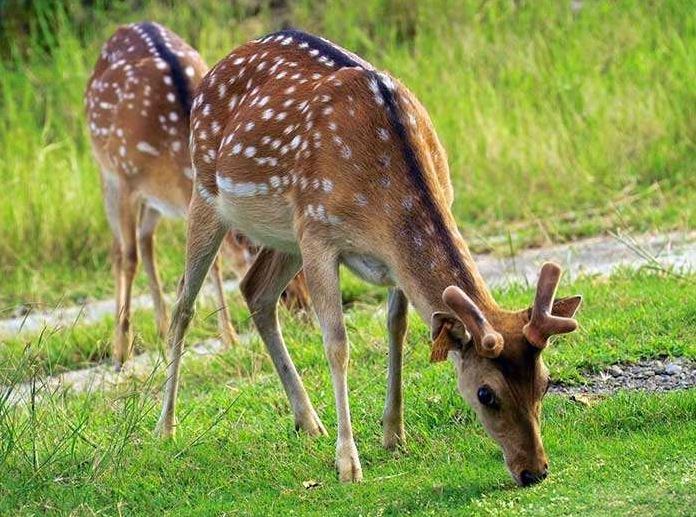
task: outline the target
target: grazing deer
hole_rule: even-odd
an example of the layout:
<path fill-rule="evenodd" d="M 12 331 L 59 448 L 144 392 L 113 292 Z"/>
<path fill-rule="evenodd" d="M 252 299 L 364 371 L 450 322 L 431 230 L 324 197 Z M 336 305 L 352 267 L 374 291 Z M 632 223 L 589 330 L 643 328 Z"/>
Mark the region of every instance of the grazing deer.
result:
<path fill-rule="evenodd" d="M 541 402 L 550 381 L 540 354 L 552 335 L 573 331 L 578 324 L 572 318 L 582 299 L 578 296 L 554 301 L 561 268 L 549 263 L 542 268 L 533 308 L 512 312 L 499 307 L 483 280 L 456 225 L 451 209 L 453 197 L 446 156 L 425 109 L 404 85 L 354 55 L 325 40 L 298 31 L 281 31 L 238 47 L 207 74 L 196 93 L 191 114 L 191 152 L 196 175 L 188 225 L 186 273 L 168 337 L 171 353 L 167 386 L 157 431 L 164 435 L 174 434 L 176 396 L 183 337 L 193 313 L 195 296 L 228 228 L 236 227 L 262 247 L 240 287 L 292 405 L 296 426 L 313 435 L 326 434 L 284 344 L 276 313 L 277 300 L 285 285 L 302 267 L 320 324 L 334 388 L 338 422 L 336 464 L 341 481 L 359 481 L 363 475 L 351 428 L 347 379 L 349 348 L 343 317 L 338 270 L 341 263 L 372 284 L 391 286 L 388 305 L 389 363 L 387 396 L 383 414 L 383 445 L 389 449 L 404 441 L 401 369 L 409 300 L 432 331 L 432 361 L 450 358 L 459 377 L 459 391 L 475 410 L 487 431 L 501 446 L 512 478 L 523 486 L 543 479 L 548 471 L 539 428 Z"/>
<path fill-rule="evenodd" d="M 193 187 L 193 177 L 189 149 L 189 120 L 192 92 L 208 69 L 200 55 L 177 35 L 158 24 L 143 22 L 122 27 L 105 43 L 87 87 L 85 101 L 93 150 L 100 167 L 103 193 L 108 220 L 113 236 L 114 273 L 116 286 L 116 326 L 112 359 L 117 369 L 127 360 L 132 344 L 130 321 L 131 290 L 137 264 L 139 246 L 153 299 L 159 333 L 165 336 L 168 325 L 168 319 L 154 257 L 154 232 L 161 216 L 186 217 Z M 238 278 L 242 278 L 253 258 L 252 247 L 243 235 L 233 230 L 226 234 L 224 252 Z M 217 313 L 221 336 L 227 345 L 238 339 L 228 317 L 219 264 L 217 259 L 213 262 L 212 277 L 219 306 Z M 294 282 L 288 304 L 305 308 L 307 303 L 303 281 Z"/>

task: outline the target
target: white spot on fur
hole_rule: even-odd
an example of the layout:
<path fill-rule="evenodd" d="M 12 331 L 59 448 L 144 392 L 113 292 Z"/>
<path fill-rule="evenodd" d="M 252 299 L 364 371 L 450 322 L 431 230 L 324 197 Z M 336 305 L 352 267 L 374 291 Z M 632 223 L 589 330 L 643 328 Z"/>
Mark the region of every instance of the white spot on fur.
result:
<path fill-rule="evenodd" d="M 354 197 L 356 202 L 359 206 L 367 206 L 368 202 L 368 201 L 365 195 L 361 193 L 357 193 Z"/>
<path fill-rule="evenodd" d="M 153 156 L 159 156 L 159 151 L 154 147 L 148 143 L 143 141 L 141 141 L 137 143 L 136 148 L 141 152 L 152 155 Z"/>

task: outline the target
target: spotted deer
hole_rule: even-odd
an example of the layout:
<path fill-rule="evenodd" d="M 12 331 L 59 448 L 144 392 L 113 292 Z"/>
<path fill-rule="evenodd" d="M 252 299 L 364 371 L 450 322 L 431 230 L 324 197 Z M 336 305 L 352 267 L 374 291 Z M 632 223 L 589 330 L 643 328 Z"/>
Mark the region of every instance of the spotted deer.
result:
<path fill-rule="evenodd" d="M 572 318 L 581 301 L 579 296 L 554 300 L 561 269 L 551 262 L 542 266 L 534 306 L 513 312 L 500 307 L 485 284 L 451 213 L 453 194 L 446 157 L 426 110 L 402 83 L 349 52 L 321 38 L 296 31 L 279 31 L 235 49 L 208 73 L 195 94 L 191 118 L 191 146 L 195 177 L 195 191 L 190 210 L 185 278 L 168 338 L 171 352 L 167 385 L 157 430 L 166 437 L 175 433 L 175 406 L 183 341 L 201 282 L 228 228 L 237 227 L 262 248 L 241 284 L 242 292 L 294 411 L 295 425 L 313 436 L 327 433 L 308 397 L 281 335 L 276 310 L 278 295 L 302 266 L 320 326 L 334 390 L 338 424 L 336 463 L 340 481 L 361 481 L 362 471 L 351 427 L 347 378 L 349 347 L 343 317 L 338 265 L 342 264 L 372 284 L 390 286 L 387 317 L 389 358 L 387 392 L 383 415 L 383 445 L 390 449 L 405 442 L 401 368 L 409 302 L 432 329 L 432 362 L 450 358 L 459 380 L 459 390 L 503 452 L 514 481 L 525 486 L 546 477 L 547 464 L 540 433 L 541 402 L 550 380 L 540 354 L 553 334 L 572 332 L 578 324 Z"/>
<path fill-rule="evenodd" d="M 113 236 L 113 266 L 116 288 L 116 325 L 112 358 L 117 369 L 128 359 L 132 344 L 130 317 L 131 289 L 137 265 L 139 247 L 154 304 L 158 330 L 164 336 L 168 327 L 168 318 L 154 256 L 154 233 L 161 216 L 186 217 L 193 187 L 193 174 L 189 150 L 189 121 L 192 93 L 208 69 L 200 55 L 177 35 L 156 23 L 142 22 L 120 27 L 103 47 L 87 86 L 85 102 L 93 150 L 100 167 L 103 193 L 108 220 Z M 226 234 L 223 251 L 235 274 L 241 279 L 251 263 L 254 249 L 241 233 L 232 230 Z M 223 290 L 221 273 L 217 258 L 213 264 L 211 274 L 217 298 L 219 329 L 224 342 L 231 345 L 238 339 L 229 320 Z M 289 303 L 304 307 L 308 304 L 302 280 L 293 283 Z"/>

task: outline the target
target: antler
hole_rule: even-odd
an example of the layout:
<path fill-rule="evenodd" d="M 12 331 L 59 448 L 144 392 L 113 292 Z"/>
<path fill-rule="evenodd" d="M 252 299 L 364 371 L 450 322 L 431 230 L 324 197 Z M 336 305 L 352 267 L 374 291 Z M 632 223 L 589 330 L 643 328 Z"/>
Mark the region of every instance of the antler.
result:
<path fill-rule="evenodd" d="M 471 334 L 478 354 L 485 357 L 494 358 L 499 356 L 503 350 L 504 342 L 502 335 L 494 330 L 475 303 L 471 299 L 467 294 L 458 287 L 453 285 L 446 288 L 443 293 L 442 297 L 444 302 L 465 325 L 467 329 Z"/>
<path fill-rule="evenodd" d="M 576 330 L 578 325 L 576 320 L 572 318 L 561 317 L 552 315 L 552 308 L 556 291 L 562 271 L 560 265 L 550 262 L 545 262 L 542 267 L 538 281 L 535 299 L 529 322 L 523 327 L 523 332 L 530 344 L 541 350 L 547 346 L 549 337 L 553 335 L 568 333 Z"/>

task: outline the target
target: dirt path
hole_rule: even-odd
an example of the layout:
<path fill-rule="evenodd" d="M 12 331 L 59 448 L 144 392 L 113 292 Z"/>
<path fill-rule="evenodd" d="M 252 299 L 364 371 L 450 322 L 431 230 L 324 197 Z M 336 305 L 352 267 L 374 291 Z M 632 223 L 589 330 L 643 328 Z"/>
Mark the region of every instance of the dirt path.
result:
<path fill-rule="evenodd" d="M 147 376 L 155 369 L 166 370 L 166 365 L 160 353 L 155 351 L 140 354 L 131 359 L 120 372 L 116 372 L 109 363 L 70 371 L 58 375 L 26 382 L 11 387 L 7 386 L 0 387 L 0 400 L 6 400 L 5 404 L 11 406 L 21 403 L 28 403 L 31 399 L 33 392 L 36 399 L 50 397 L 65 391 L 70 391 L 78 393 L 100 390 L 107 390 L 130 378 Z M 224 347 L 220 339 L 208 339 L 186 349 L 186 356 L 211 356 L 219 352 Z M 249 335 L 243 335 L 239 338 L 242 344 L 247 344 Z"/>
<path fill-rule="evenodd" d="M 691 268 L 696 267 L 696 231 L 689 234 L 674 233 L 660 236 L 643 236 L 635 240 L 620 240 L 614 237 L 599 237 L 559 246 L 524 251 L 512 258 L 500 258 L 489 255 L 477 255 L 476 262 L 489 285 L 498 286 L 514 282 L 534 283 L 542 261 L 553 260 L 562 265 L 574 279 L 580 273 L 597 274 L 607 274 L 619 266 L 637 268 L 644 266 Z M 50 328 L 80 324 L 92 324 L 115 312 L 113 300 L 87 302 L 83 306 L 61 307 L 51 311 L 31 313 L 20 317 L 0 320 L 0 337 L 27 336 L 38 333 L 45 327 Z M 150 296 L 142 295 L 133 299 L 133 308 L 138 309 L 152 308 Z M 237 289 L 237 281 L 225 283 L 226 290 Z M 172 298 L 170 294 L 167 299 L 171 304 Z"/>
<path fill-rule="evenodd" d="M 101 300 L 99 301 L 89 301 L 81 305 L 65 307 L 58 307 L 52 310 L 31 312 L 22 316 L 0 320 L 0 338 L 7 337 L 24 337 L 33 335 L 38 333 L 46 327 L 53 328 L 60 326 L 86 325 L 97 323 L 109 315 L 115 313 L 115 300 Z M 140 295 L 132 297 L 131 306 L 132 310 L 152 309 L 152 301 L 150 295 Z M 223 286 L 226 292 L 237 290 L 238 282 L 234 280 L 225 282 Z M 204 295 L 212 297 L 212 289 L 206 284 L 204 288 Z M 174 294 L 166 294 L 165 301 L 170 305 L 174 300 Z"/>
<path fill-rule="evenodd" d="M 477 262 L 483 275 L 490 284 L 497 285 L 520 281 L 534 284 L 541 262 L 552 259 L 563 265 L 573 278 L 582 273 L 593 274 L 608 274 L 617 266 L 637 268 L 642 266 L 692 268 L 696 265 L 696 232 L 688 235 L 646 236 L 632 242 L 623 242 L 615 238 L 595 238 L 576 243 L 549 248 L 525 251 L 510 259 L 502 259 L 490 256 L 477 256 Z M 587 385 L 576 387 L 554 386 L 553 391 L 566 394 L 597 393 L 610 393 L 620 388 L 655 390 L 682 389 L 696 386 L 696 364 L 686 361 L 677 361 L 678 372 L 669 374 L 661 370 L 659 365 L 650 363 L 628 366 L 622 369 L 621 375 L 614 375 L 609 371 L 589 376 Z M 80 392 L 109 388 L 130 377 L 147 375 L 156 367 L 163 367 L 161 355 L 157 352 L 148 352 L 135 357 L 121 373 L 115 373 L 107 364 L 68 372 L 37 381 L 42 393 L 49 394 L 64 390 Z M 114 310 L 112 301 L 89 302 L 83 306 L 58 309 L 49 313 L 38 313 L 19 318 L 0 321 L 0 335 L 26 335 L 37 332 L 45 326 L 83 324 L 96 322 Z M 0 400 L 5 399 L 12 405 L 28 400 L 33 388 L 30 382 L 10 387 L 0 387 Z M 196 356 L 207 356 L 217 353 L 222 347 L 220 340 L 210 339 L 188 348 L 187 353 Z M 141 296 L 134 300 L 138 308 L 150 307 L 149 297 Z M 236 282 L 227 282 L 226 289 L 236 289 Z M 249 336 L 239 336 L 243 343 L 249 341 Z"/>

